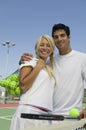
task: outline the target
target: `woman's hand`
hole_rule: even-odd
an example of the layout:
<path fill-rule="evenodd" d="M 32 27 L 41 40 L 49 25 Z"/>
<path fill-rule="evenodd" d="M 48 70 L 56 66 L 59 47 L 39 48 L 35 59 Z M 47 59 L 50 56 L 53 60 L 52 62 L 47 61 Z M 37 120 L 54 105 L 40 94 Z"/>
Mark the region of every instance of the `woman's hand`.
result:
<path fill-rule="evenodd" d="M 80 117 L 82 118 L 86 118 L 86 108 L 84 108 L 80 113 Z"/>
<path fill-rule="evenodd" d="M 37 65 L 40 69 L 44 68 L 46 64 L 44 60 L 40 59 L 39 59 L 37 63 Z"/>

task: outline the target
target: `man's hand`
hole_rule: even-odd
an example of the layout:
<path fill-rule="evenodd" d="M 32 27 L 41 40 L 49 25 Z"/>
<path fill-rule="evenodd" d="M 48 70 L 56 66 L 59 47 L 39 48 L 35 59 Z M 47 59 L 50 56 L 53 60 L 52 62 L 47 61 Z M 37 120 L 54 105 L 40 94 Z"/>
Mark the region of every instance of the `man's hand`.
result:
<path fill-rule="evenodd" d="M 23 53 L 23 54 L 20 59 L 19 64 L 19 65 L 24 63 L 24 61 L 30 61 L 32 59 L 33 55 L 29 53 Z"/>

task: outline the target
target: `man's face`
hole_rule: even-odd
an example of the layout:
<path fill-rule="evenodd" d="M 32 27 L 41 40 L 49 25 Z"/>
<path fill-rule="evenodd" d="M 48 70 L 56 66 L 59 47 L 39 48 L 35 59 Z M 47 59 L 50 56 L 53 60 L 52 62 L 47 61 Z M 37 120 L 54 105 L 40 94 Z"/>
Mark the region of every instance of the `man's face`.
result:
<path fill-rule="evenodd" d="M 62 29 L 58 29 L 60 30 L 55 31 L 53 35 L 53 40 L 54 38 L 55 45 L 58 49 L 60 53 L 63 53 L 69 50 L 70 48 L 70 36 L 67 36 L 66 32 Z"/>

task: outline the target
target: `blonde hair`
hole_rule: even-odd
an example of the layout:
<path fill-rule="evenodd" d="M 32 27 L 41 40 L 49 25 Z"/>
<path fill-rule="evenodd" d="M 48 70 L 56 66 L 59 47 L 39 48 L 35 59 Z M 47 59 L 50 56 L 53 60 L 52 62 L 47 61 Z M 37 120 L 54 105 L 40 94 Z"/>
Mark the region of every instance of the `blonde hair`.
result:
<path fill-rule="evenodd" d="M 53 38 L 48 35 L 45 34 L 45 35 L 40 36 L 40 37 L 36 43 L 35 48 L 36 54 L 39 59 L 40 57 L 38 51 L 38 49 L 41 43 L 41 41 L 43 38 L 47 40 L 49 44 L 53 51 L 51 55 L 50 56 L 49 61 L 50 59 L 49 65 L 47 65 L 45 66 L 47 73 L 48 71 L 49 76 L 54 78 L 55 79 L 54 75 L 53 74 L 53 62 L 54 62 L 53 58 L 55 45 Z"/>

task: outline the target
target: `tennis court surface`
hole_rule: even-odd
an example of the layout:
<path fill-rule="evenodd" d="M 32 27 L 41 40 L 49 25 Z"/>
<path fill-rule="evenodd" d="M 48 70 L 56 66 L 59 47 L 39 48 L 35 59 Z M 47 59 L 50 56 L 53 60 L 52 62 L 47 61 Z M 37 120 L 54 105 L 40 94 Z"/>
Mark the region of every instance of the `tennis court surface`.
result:
<path fill-rule="evenodd" d="M 18 106 L 18 103 L 12 103 L 2 104 L 1 102 L 0 107 L 0 130 L 9 130 L 11 120 L 13 115 L 15 111 L 17 106 Z"/>

